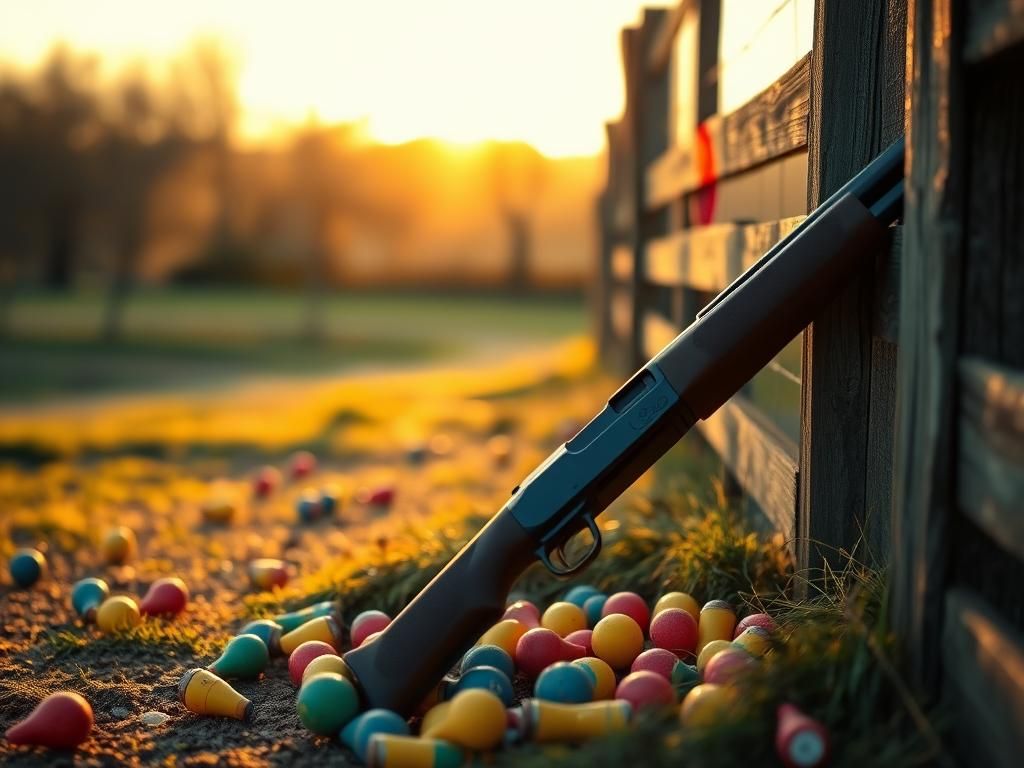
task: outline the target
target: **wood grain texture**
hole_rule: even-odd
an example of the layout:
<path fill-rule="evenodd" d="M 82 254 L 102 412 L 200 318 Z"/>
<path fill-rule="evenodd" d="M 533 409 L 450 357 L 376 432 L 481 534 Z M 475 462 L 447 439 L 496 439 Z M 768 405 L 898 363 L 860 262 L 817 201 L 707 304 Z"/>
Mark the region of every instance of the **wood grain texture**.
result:
<path fill-rule="evenodd" d="M 890 465 L 883 456 L 869 456 L 871 450 L 882 450 L 890 442 L 870 439 L 873 426 L 877 434 L 892 411 L 888 404 L 895 384 L 894 372 L 882 367 L 895 364 L 891 353 L 873 357 L 874 287 L 873 270 L 876 254 L 865 254 L 865 268 L 805 331 L 801 396 L 800 505 L 798 520 L 798 565 L 816 572 L 825 564 L 840 565 L 842 552 L 854 550 L 866 535 L 868 540 L 881 538 L 870 530 L 872 520 L 888 516 L 888 510 L 869 511 L 867 471 Z M 891 92 L 899 84 L 901 95 L 906 53 L 901 41 L 904 0 L 865 0 L 856 4 L 837 0 L 816 1 L 810 99 L 808 210 L 816 207 L 902 133 L 903 101 Z M 887 482 L 885 477 L 872 479 L 872 484 Z M 875 400 L 879 411 L 871 416 Z M 877 504 L 885 495 L 875 494 Z"/>
<path fill-rule="evenodd" d="M 649 241 L 645 257 L 645 280 L 655 284 L 669 286 L 685 286 L 695 290 L 711 293 L 719 292 L 746 270 L 781 239 L 791 233 L 805 217 L 799 216 L 775 221 L 747 225 L 717 224 L 692 228 Z"/>
<path fill-rule="evenodd" d="M 908 9 L 910 104 L 903 254 L 901 270 L 897 424 L 893 494 L 892 623 L 907 649 L 907 671 L 912 683 L 927 693 L 937 692 L 940 654 L 935 639 L 940 634 L 950 527 L 955 512 L 954 419 L 953 396 L 957 340 L 961 309 L 959 291 L 963 266 L 962 180 L 964 138 L 962 76 L 958 56 L 956 4 L 953 0 L 909 0 Z"/>
<path fill-rule="evenodd" d="M 810 72 L 810 55 L 804 57 L 777 81 L 736 111 L 726 116 L 713 115 L 702 122 L 703 143 L 699 146 L 697 140 L 677 144 L 652 161 L 647 171 L 645 183 L 645 198 L 649 208 L 661 206 L 714 180 L 726 178 L 777 159 L 807 146 Z"/>
<path fill-rule="evenodd" d="M 709 419 L 698 422 L 696 426 L 700 433 L 722 459 L 740 486 L 758 505 L 777 531 L 781 532 L 788 542 L 793 538 L 797 497 L 797 445 L 778 430 L 744 396 L 738 395 L 728 401 Z"/>
<path fill-rule="evenodd" d="M 980 62 L 1024 41 L 1024 0 L 972 0 L 967 5 L 967 30 L 963 56 L 970 62 Z"/>
<path fill-rule="evenodd" d="M 977 358 L 962 358 L 959 365 L 960 389 L 958 459 L 958 502 L 969 518 L 1002 547 L 1024 560 L 1024 371 L 1007 369 Z"/>
<path fill-rule="evenodd" d="M 1024 640 L 978 595 L 966 589 L 953 589 L 946 598 L 945 607 L 947 618 L 941 644 L 949 677 L 949 700 L 954 708 L 955 736 L 960 754 L 970 756 L 970 764 L 992 768 L 1017 768 L 1024 753 Z"/>
<path fill-rule="evenodd" d="M 962 327 L 964 353 L 980 356 L 1018 368 L 1024 368 L 1024 47 L 970 71 L 966 112 L 969 116 L 970 158 L 967 164 L 967 200 L 966 270 L 963 278 L 965 311 Z"/>
<path fill-rule="evenodd" d="M 745 105 L 723 119 L 722 139 L 724 143 L 715 156 L 717 176 L 724 177 L 747 169 L 805 146 L 808 138 L 808 127 L 810 68 L 810 54 L 806 54 L 778 80 Z"/>

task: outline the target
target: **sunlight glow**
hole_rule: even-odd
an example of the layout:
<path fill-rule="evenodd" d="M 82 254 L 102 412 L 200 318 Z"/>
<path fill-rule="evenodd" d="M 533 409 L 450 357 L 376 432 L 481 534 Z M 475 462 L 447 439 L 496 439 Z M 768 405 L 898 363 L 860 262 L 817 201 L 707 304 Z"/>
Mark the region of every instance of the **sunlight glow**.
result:
<path fill-rule="evenodd" d="M 167 59 L 200 35 L 221 38 L 237 61 L 242 139 L 263 139 L 313 116 L 325 122 L 364 120 L 372 138 L 391 143 L 429 136 L 462 145 L 488 139 L 524 140 L 552 156 L 592 154 L 603 146 L 603 122 L 621 113 L 623 94 L 618 33 L 622 26 L 638 20 L 642 0 L 488 0 L 362 0 L 299 0 L 286 4 L 230 0 L 179 0 L 174 3 L 141 3 L 128 0 L 40 0 L 30 3 L 6 2 L 0 10 L 0 59 L 25 64 L 37 62 L 57 41 L 102 54 L 111 64 L 139 59 Z"/>

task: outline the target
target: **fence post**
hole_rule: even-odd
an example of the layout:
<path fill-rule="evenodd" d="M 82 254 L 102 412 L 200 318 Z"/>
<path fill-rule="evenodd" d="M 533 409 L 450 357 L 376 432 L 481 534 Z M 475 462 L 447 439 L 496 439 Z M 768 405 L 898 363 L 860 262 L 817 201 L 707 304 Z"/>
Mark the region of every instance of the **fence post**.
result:
<path fill-rule="evenodd" d="M 813 323 L 804 334 L 801 394 L 801 429 L 797 526 L 799 567 L 815 569 L 839 562 L 838 550 L 851 550 L 861 538 L 868 498 L 870 450 L 891 450 L 892 414 L 887 415 L 888 438 L 883 446 L 872 445 L 871 412 L 873 398 L 888 391 L 890 404 L 895 383 L 895 350 L 877 345 L 872 333 L 875 310 L 873 296 L 873 258 L 865 253 L 865 269 Z M 841 0 L 817 0 L 815 8 L 809 127 L 808 206 L 810 211 L 903 132 L 905 0 L 865 0 L 856 4 Z"/>

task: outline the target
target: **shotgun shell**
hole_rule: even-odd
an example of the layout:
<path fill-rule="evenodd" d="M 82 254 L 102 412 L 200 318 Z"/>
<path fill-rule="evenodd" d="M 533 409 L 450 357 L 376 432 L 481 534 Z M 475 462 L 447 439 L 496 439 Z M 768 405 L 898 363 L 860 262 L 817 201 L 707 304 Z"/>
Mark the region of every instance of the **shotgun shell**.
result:
<path fill-rule="evenodd" d="M 263 619 L 250 622 L 243 626 L 238 634 L 250 634 L 259 637 L 264 644 L 271 655 L 276 655 L 280 653 L 279 642 L 282 632 L 281 626 L 275 622 L 267 619 Z"/>
<path fill-rule="evenodd" d="M 341 661 L 335 649 L 327 643 L 317 640 L 311 640 L 301 643 L 288 657 L 288 664 L 289 674 L 293 685 L 299 686 L 305 678 L 308 667 L 318 658 L 329 657 L 335 658 Z M 338 671 L 336 670 L 323 670 L 327 671 Z"/>
<path fill-rule="evenodd" d="M 249 562 L 248 572 L 253 588 L 267 590 L 285 585 L 289 579 L 288 564 L 282 560 L 271 558 L 259 558 Z"/>
<path fill-rule="evenodd" d="M 189 596 L 188 587 L 182 579 L 175 577 L 166 577 L 153 582 L 139 605 L 140 612 L 144 615 L 153 615 L 176 616 L 184 610 L 188 602 Z"/>
<path fill-rule="evenodd" d="M 110 588 L 104 580 L 97 578 L 87 578 L 76 582 L 72 589 L 71 596 L 72 608 L 87 622 L 95 621 L 96 613 L 99 607 L 109 596 Z"/>
<path fill-rule="evenodd" d="M 565 703 L 587 703 L 594 699 L 595 678 L 592 673 L 583 667 L 567 662 L 558 662 L 545 668 L 537 678 L 534 688 L 534 697 L 541 700 Z"/>
<path fill-rule="evenodd" d="M 777 712 L 778 721 L 775 744 L 778 756 L 788 768 L 818 768 L 828 762 L 830 748 L 828 731 L 823 724 L 803 713 L 793 705 L 784 703 L 779 706 Z"/>
<path fill-rule="evenodd" d="M 771 648 L 771 640 L 769 632 L 762 627 L 757 625 L 751 625 L 741 632 L 732 643 L 737 646 L 742 648 L 753 656 L 758 657 L 764 656 Z"/>
<path fill-rule="evenodd" d="M 501 700 L 491 692 L 479 689 L 460 690 L 448 703 L 443 717 L 436 723 L 432 721 L 429 728 L 420 729 L 425 738 L 434 738 L 453 743 L 468 750 L 477 751 L 488 751 L 494 749 L 501 743 L 504 736 L 506 723 L 506 710 Z"/>
<path fill-rule="evenodd" d="M 644 640 L 642 628 L 630 616 L 620 613 L 614 613 L 603 617 L 593 630 L 592 641 L 594 655 L 606 661 L 613 669 L 622 670 L 628 669 L 634 660 L 643 649 Z"/>
<path fill-rule="evenodd" d="M 568 642 L 553 631 L 545 628 L 535 628 L 524 633 L 516 645 L 515 660 L 518 669 L 532 679 L 537 677 L 545 668 L 558 661 L 569 661 L 586 656 L 586 652 L 582 647 Z"/>
<path fill-rule="evenodd" d="M 602 659 L 592 656 L 588 656 L 571 662 L 590 672 L 593 678 L 594 700 L 613 699 L 617 682 L 615 674 L 611 667 Z"/>
<path fill-rule="evenodd" d="M 756 664 L 756 660 L 748 653 L 737 645 L 732 648 L 726 648 L 716 653 L 707 662 L 703 670 L 703 681 L 707 683 L 722 684 L 730 684 L 740 677 Z"/>
<path fill-rule="evenodd" d="M 730 641 L 722 640 L 711 640 L 704 648 L 697 657 L 696 667 L 699 673 L 703 673 L 709 661 L 717 654 L 724 650 L 736 648 Z"/>
<path fill-rule="evenodd" d="M 760 627 L 770 634 L 776 631 L 776 625 L 773 619 L 767 613 L 752 614 L 740 620 L 736 626 L 734 633 L 734 638 L 738 638 L 743 631 L 752 626 Z"/>
<path fill-rule="evenodd" d="M 342 634 L 341 629 L 333 617 L 323 616 L 310 621 L 289 633 L 283 635 L 279 641 L 279 648 L 284 655 L 289 656 L 299 645 L 310 640 L 319 640 L 328 644 L 338 651 L 342 648 Z"/>
<path fill-rule="evenodd" d="M 296 705 L 299 718 L 305 727 L 314 733 L 324 736 L 337 736 L 342 728 L 359 713 L 359 698 L 354 686 L 350 681 L 336 673 L 325 672 L 307 679 L 299 690 Z"/>
<path fill-rule="evenodd" d="M 481 666 L 490 666 L 502 670 L 511 680 L 515 674 L 515 665 L 511 656 L 498 646 L 494 645 L 479 645 L 470 649 L 464 656 L 460 665 L 460 672 L 464 674 L 471 669 Z"/>
<path fill-rule="evenodd" d="M 534 699 L 527 699 L 522 702 L 518 728 L 524 740 L 541 743 L 576 743 L 626 729 L 632 715 L 632 708 L 628 701 L 622 700 L 600 701 L 581 704 L 565 704 Z"/>
<path fill-rule="evenodd" d="M 74 749 L 88 738 L 93 725 L 94 719 L 92 707 L 86 699 L 77 693 L 65 691 L 51 694 L 43 699 L 26 718 L 7 729 L 5 737 L 10 744 L 21 744 L 60 749 Z"/>
<path fill-rule="evenodd" d="M 339 674 L 352 682 L 353 678 L 352 672 L 340 656 L 325 653 L 310 660 L 301 673 L 301 683 L 317 674 L 327 672 Z M 289 662 L 299 653 L 301 647 L 290 657 Z"/>
<path fill-rule="evenodd" d="M 386 614 L 378 610 L 368 610 L 359 614 L 353 619 L 350 630 L 352 648 L 356 648 L 363 644 L 371 635 L 383 631 L 391 622 L 391 618 Z"/>
<path fill-rule="evenodd" d="M 110 530 L 104 538 L 102 546 L 103 557 L 108 564 L 115 565 L 123 564 L 132 558 L 137 548 L 137 542 L 135 534 L 131 529 L 124 526 L 120 526 Z"/>
<path fill-rule="evenodd" d="M 735 689 L 715 684 L 701 684 L 693 688 L 686 696 L 680 708 L 680 721 L 685 727 L 704 728 L 712 726 L 728 717 L 734 703 L 735 695 Z"/>
<path fill-rule="evenodd" d="M 33 548 L 23 548 L 14 553 L 9 562 L 9 571 L 13 581 L 18 587 L 27 588 L 33 586 L 41 577 L 45 571 L 46 561 L 45 556 L 39 551 Z"/>
<path fill-rule="evenodd" d="M 332 601 L 322 601 L 299 610 L 273 617 L 273 621 L 280 625 L 283 633 L 288 633 L 311 620 L 323 616 L 332 616 L 340 623 L 341 619 L 340 614 L 336 611 L 336 607 Z"/>
<path fill-rule="evenodd" d="M 97 627 L 103 632 L 109 634 L 133 628 L 141 622 L 141 616 L 138 606 L 132 598 L 125 596 L 114 596 L 104 601 L 97 610 L 96 617 Z"/>
<path fill-rule="evenodd" d="M 204 522 L 211 525 L 227 525 L 234 519 L 236 511 L 235 505 L 229 500 L 218 498 L 214 498 L 203 503 L 200 509 L 201 515 Z"/>
<path fill-rule="evenodd" d="M 541 616 L 538 608 L 532 602 L 525 600 L 519 600 L 507 606 L 501 620 L 515 619 L 528 629 L 532 629 L 541 626 Z"/>
<path fill-rule="evenodd" d="M 465 754 L 458 746 L 436 739 L 427 739 L 382 733 L 370 736 L 366 752 L 366 763 L 369 768 L 458 768 L 463 765 Z"/>
<path fill-rule="evenodd" d="M 700 613 L 700 607 L 696 600 L 690 595 L 686 593 L 677 591 L 667 593 L 658 599 L 652 612 L 652 619 L 656 617 L 661 612 L 669 608 L 677 608 L 686 611 L 697 623 Z"/>
<path fill-rule="evenodd" d="M 527 630 L 526 626 L 513 619 L 507 619 L 498 622 L 480 638 L 477 645 L 496 645 L 515 659 L 517 643 Z"/>
<path fill-rule="evenodd" d="M 392 711 L 378 708 L 365 711 L 354 718 L 343 727 L 339 735 L 340 740 L 353 751 L 361 762 L 367 762 L 367 754 L 370 740 L 374 735 L 382 734 L 408 736 L 410 732 L 408 724 L 404 719 Z"/>
<path fill-rule="evenodd" d="M 698 642 L 696 651 L 699 655 L 706 644 L 715 640 L 732 640 L 736 622 L 735 612 L 727 602 L 720 600 L 712 600 L 705 604 L 701 611 L 698 624 Z"/>
<path fill-rule="evenodd" d="M 259 678 L 265 670 L 269 662 L 269 652 L 265 644 L 258 636 L 251 634 L 242 634 L 231 638 L 220 657 L 209 665 L 208 669 L 220 677 L 227 679 L 241 679 L 245 680 Z"/>
<path fill-rule="evenodd" d="M 563 638 L 570 634 L 587 628 L 587 620 L 582 608 L 570 602 L 555 602 L 543 612 L 540 625 L 554 631 Z"/>
<path fill-rule="evenodd" d="M 646 603 L 640 595 L 632 592 L 620 592 L 611 595 L 602 607 L 602 616 L 606 617 L 610 615 L 623 614 L 633 619 L 640 628 L 642 632 L 646 633 L 650 620 L 650 612 Z"/>
<path fill-rule="evenodd" d="M 179 684 L 178 690 L 181 703 L 190 711 L 199 714 L 229 717 L 243 721 L 251 719 L 253 710 L 252 702 L 237 692 L 226 682 L 208 670 L 200 669 L 193 669 L 185 673 Z"/>
<path fill-rule="evenodd" d="M 507 708 L 513 705 L 515 698 L 515 692 L 510 678 L 498 668 L 486 666 L 477 666 L 462 674 L 452 687 L 452 695 L 465 690 L 475 689 L 486 690 L 498 697 Z"/>

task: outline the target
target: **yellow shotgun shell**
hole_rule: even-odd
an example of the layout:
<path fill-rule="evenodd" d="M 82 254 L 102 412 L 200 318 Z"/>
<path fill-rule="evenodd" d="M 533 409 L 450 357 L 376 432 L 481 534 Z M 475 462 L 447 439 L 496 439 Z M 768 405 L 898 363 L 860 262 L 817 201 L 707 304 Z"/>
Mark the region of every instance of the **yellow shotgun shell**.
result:
<path fill-rule="evenodd" d="M 285 656 L 289 656 L 296 648 L 304 642 L 312 640 L 317 640 L 328 643 L 338 652 L 342 647 L 342 632 L 334 618 L 330 616 L 321 616 L 306 623 L 279 638 L 278 645 L 281 651 Z"/>
<path fill-rule="evenodd" d="M 737 619 L 735 612 L 727 602 L 720 600 L 712 600 L 705 604 L 700 613 L 698 624 L 698 642 L 696 651 L 698 656 L 706 644 L 714 640 L 732 640 Z"/>
<path fill-rule="evenodd" d="M 198 714 L 222 716 L 245 721 L 251 719 L 253 708 L 252 702 L 237 692 L 226 682 L 207 670 L 197 668 L 187 672 L 180 682 L 178 689 L 180 702 L 189 710 Z"/>

